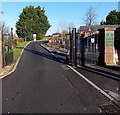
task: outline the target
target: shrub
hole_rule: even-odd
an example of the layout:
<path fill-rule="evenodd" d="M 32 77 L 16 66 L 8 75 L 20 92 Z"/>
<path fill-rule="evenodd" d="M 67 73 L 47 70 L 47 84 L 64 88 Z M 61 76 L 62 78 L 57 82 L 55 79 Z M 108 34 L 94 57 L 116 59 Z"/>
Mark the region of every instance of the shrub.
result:
<path fill-rule="evenodd" d="M 24 40 L 23 38 L 18 38 L 17 41 L 21 43 L 25 41 Z"/>

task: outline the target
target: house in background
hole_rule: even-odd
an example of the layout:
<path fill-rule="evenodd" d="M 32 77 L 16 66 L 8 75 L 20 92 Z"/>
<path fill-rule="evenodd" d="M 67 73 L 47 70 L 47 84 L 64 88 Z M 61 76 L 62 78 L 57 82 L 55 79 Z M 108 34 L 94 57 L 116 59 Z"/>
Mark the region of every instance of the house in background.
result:
<path fill-rule="evenodd" d="M 80 35 L 83 34 L 84 34 L 84 46 L 87 52 L 88 51 L 92 53 L 94 52 L 98 53 L 97 52 L 102 54 L 106 52 L 107 51 L 102 51 L 101 49 L 105 50 L 104 49 L 106 48 L 106 43 L 107 45 L 110 44 L 112 45 L 113 44 L 115 55 L 117 58 L 116 53 L 116 51 L 119 59 L 118 63 L 119 61 L 120 63 L 120 25 L 96 25 L 94 26 L 80 26 L 79 31 Z M 116 29 L 112 31 L 114 31 L 114 35 L 111 39 L 110 36 L 107 36 L 103 31 L 101 34 L 101 30 L 104 31 L 107 29 L 112 29 L 112 28 Z M 107 41 L 109 40 L 105 41 L 106 39 L 105 40 L 106 36 L 108 40 L 108 37 L 112 40 Z M 108 49 L 107 50 L 108 52 Z"/>

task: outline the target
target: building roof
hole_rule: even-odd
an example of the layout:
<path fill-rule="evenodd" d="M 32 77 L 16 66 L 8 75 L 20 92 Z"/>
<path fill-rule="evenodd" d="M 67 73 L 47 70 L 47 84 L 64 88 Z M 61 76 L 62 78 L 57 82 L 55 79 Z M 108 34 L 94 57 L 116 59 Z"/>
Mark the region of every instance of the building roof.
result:
<path fill-rule="evenodd" d="M 90 29 L 93 31 L 95 31 L 99 29 L 106 28 L 116 28 L 120 27 L 120 25 L 94 25 L 90 26 L 80 26 L 79 31 L 88 31 Z"/>
<path fill-rule="evenodd" d="M 53 33 L 52 36 L 56 35 L 61 36 L 61 34 L 59 33 Z"/>

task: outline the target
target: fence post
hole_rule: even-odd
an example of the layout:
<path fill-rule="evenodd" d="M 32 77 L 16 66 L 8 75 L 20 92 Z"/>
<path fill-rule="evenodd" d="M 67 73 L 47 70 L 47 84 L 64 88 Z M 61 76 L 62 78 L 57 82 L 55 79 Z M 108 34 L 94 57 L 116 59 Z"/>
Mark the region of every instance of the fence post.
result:
<path fill-rule="evenodd" d="M 85 34 L 84 32 L 81 36 L 81 65 L 84 66 L 85 66 L 85 43 L 84 38 L 85 40 L 84 36 L 85 38 Z"/>
<path fill-rule="evenodd" d="M 73 28 L 72 31 L 72 35 L 70 37 L 70 61 L 73 66 L 76 66 L 76 28 Z"/>
<path fill-rule="evenodd" d="M 1 30 L 0 33 L 0 73 L 1 73 L 3 65 L 2 54 L 2 39 Z"/>
<path fill-rule="evenodd" d="M 76 66 L 76 28 L 73 28 L 73 34 L 72 32 L 73 36 L 73 65 Z"/>
<path fill-rule="evenodd" d="M 71 32 L 69 32 L 70 36 L 70 62 L 72 65 L 72 51 L 73 53 L 72 49 L 73 51 L 73 43 L 72 45 L 73 41 Z"/>

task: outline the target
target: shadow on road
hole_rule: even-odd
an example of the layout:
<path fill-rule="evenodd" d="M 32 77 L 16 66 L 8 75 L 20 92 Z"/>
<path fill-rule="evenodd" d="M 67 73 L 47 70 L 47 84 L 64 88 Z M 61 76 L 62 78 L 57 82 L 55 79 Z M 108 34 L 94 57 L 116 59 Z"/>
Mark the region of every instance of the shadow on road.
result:
<path fill-rule="evenodd" d="M 56 57 L 50 54 L 46 53 L 44 53 L 37 51 L 32 50 L 25 48 L 24 50 L 37 55 L 44 57 L 51 60 L 65 64 L 67 63 L 66 60 L 60 57 Z M 59 54 L 60 56 L 60 53 Z M 62 54 L 61 53 L 61 55 L 62 55 Z"/>
<path fill-rule="evenodd" d="M 60 56 L 62 56 L 66 57 L 66 54 L 55 52 L 57 51 L 52 51 L 53 54 Z"/>
<path fill-rule="evenodd" d="M 116 71 L 120 72 L 120 66 L 103 66 L 106 68 Z"/>
<path fill-rule="evenodd" d="M 82 67 L 78 67 L 79 69 L 83 69 L 83 70 L 91 72 L 96 74 L 101 75 L 104 77 L 111 78 L 109 79 L 115 80 L 120 82 L 120 74 L 116 74 L 109 71 L 105 71 L 98 68 L 94 68 L 86 66 Z"/>
<path fill-rule="evenodd" d="M 120 75 L 118 74 L 113 73 L 113 72 L 102 70 L 98 68 L 88 67 L 90 66 L 85 66 L 83 67 L 78 67 L 78 72 L 79 70 L 79 69 L 83 69 L 83 70 L 91 72 L 96 74 L 101 75 L 104 77 L 106 77 L 120 82 Z M 25 48 L 25 51 L 27 51 L 34 54 L 41 56 L 54 61 L 64 64 L 68 64 L 68 62 L 66 62 L 66 60 L 64 58 L 60 57 L 56 57 L 50 54 L 46 53 L 44 53 L 37 51 L 32 50 Z M 53 53 L 60 56 L 66 56 L 66 55 L 61 53 L 55 52 L 51 52 Z M 117 70 L 120 69 L 120 68 L 117 68 Z"/>

